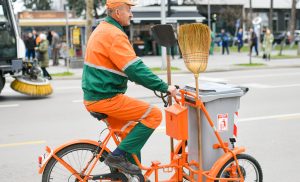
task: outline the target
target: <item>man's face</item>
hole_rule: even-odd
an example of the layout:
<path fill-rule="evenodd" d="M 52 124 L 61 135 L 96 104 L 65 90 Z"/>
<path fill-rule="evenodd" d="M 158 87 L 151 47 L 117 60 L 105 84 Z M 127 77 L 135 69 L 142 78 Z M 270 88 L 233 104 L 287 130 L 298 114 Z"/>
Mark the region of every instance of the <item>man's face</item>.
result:
<path fill-rule="evenodd" d="M 131 6 L 126 4 L 124 4 L 122 5 L 115 10 L 117 12 L 115 12 L 118 19 L 118 22 L 123 26 L 128 26 L 130 25 L 130 21 L 133 16 L 132 12 L 131 11 Z"/>

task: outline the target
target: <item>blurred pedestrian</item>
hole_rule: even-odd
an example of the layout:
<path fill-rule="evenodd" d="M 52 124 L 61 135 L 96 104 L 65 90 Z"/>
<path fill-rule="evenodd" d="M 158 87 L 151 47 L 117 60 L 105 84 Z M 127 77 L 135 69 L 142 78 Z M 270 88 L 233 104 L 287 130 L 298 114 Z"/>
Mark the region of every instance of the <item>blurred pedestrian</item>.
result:
<path fill-rule="evenodd" d="M 263 44 L 263 48 L 264 52 L 263 57 L 266 61 L 270 61 L 270 57 L 272 50 L 272 46 L 274 39 L 274 38 L 273 34 L 272 34 L 270 29 L 267 29 L 264 37 Z"/>
<path fill-rule="evenodd" d="M 52 52 L 53 66 L 59 65 L 59 51 L 61 47 L 61 44 L 59 36 L 55 31 L 51 31 L 52 37 L 52 45 L 51 43 L 52 48 Z"/>
<path fill-rule="evenodd" d="M 238 45 L 237 43 L 238 48 L 238 52 L 240 52 L 242 47 L 243 47 L 243 30 L 244 29 L 240 28 L 238 34 L 237 35 L 237 39 Z"/>
<path fill-rule="evenodd" d="M 67 45 L 64 41 L 63 43 L 62 41 L 61 46 L 59 53 L 60 51 L 59 55 L 62 56 L 60 57 L 64 59 L 65 66 L 67 66 L 68 62 L 68 52 L 69 50 Z"/>
<path fill-rule="evenodd" d="M 222 48 L 222 53 L 224 56 L 225 50 L 225 48 L 228 56 L 229 54 L 229 37 L 227 33 L 226 33 L 224 29 L 222 29 L 221 32 Z"/>
<path fill-rule="evenodd" d="M 35 32 L 37 31 L 33 29 L 32 32 L 34 40 L 36 40 L 36 39 L 38 36 L 37 32 Z"/>
<path fill-rule="evenodd" d="M 252 56 L 252 50 L 254 46 L 257 57 L 259 53 L 258 52 L 258 39 L 256 34 L 253 29 L 254 28 L 250 28 L 250 56 Z"/>
<path fill-rule="evenodd" d="M 214 53 L 214 47 L 215 43 L 214 40 L 215 42 L 214 38 L 215 40 L 215 35 L 213 31 L 211 31 L 211 41 L 209 53 L 211 55 L 215 54 Z"/>
<path fill-rule="evenodd" d="M 49 44 L 48 49 L 48 55 L 50 59 L 52 56 L 52 46 L 51 48 L 52 42 L 52 36 L 51 31 L 48 31 L 47 35 L 47 39 Z"/>
<path fill-rule="evenodd" d="M 35 51 L 36 43 L 32 33 L 28 33 L 27 39 L 25 40 L 26 52 L 26 57 L 28 60 L 32 60 L 35 59 L 36 55 L 35 56 Z"/>
<path fill-rule="evenodd" d="M 39 51 L 39 55 L 38 60 L 43 73 L 43 76 L 48 79 L 51 80 L 52 78 L 51 76 L 46 69 L 48 66 L 49 68 L 49 63 L 48 48 L 49 44 L 48 43 L 47 36 L 45 34 L 41 33 L 39 36 L 40 38 L 40 42 L 38 47 L 37 48 L 38 53 Z"/>

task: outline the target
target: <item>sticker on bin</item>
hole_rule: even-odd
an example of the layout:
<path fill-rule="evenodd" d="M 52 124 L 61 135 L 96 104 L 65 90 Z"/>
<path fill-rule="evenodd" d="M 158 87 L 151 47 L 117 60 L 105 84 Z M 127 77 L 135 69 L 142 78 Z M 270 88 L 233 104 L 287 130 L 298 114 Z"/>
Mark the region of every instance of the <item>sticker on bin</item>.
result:
<path fill-rule="evenodd" d="M 218 114 L 218 131 L 220 132 L 224 131 L 228 131 L 228 113 L 224 114 Z"/>

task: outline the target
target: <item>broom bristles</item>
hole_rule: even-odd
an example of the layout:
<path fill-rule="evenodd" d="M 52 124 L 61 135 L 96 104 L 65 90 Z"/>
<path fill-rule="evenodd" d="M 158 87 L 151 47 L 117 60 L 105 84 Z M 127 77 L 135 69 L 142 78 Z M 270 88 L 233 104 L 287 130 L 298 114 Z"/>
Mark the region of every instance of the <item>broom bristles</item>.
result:
<path fill-rule="evenodd" d="M 11 84 L 11 88 L 16 91 L 21 93 L 24 94 L 31 96 L 46 96 L 50 95 L 53 91 L 53 90 L 50 84 L 48 83 L 49 84 L 38 85 L 30 84 L 22 82 L 19 80 L 15 79 Z"/>
<path fill-rule="evenodd" d="M 209 51 L 211 38 L 210 40 L 210 32 L 209 27 L 203 24 L 199 23 L 193 23 L 195 24 L 190 24 L 182 25 L 179 27 L 178 40 L 180 47 L 182 53 L 185 54 L 198 53 L 196 52 L 208 53 Z"/>
<path fill-rule="evenodd" d="M 179 28 L 178 37 L 178 41 L 181 52 L 186 66 L 189 70 L 195 74 L 198 74 L 199 72 L 203 72 L 206 70 L 210 45 L 211 38 L 210 37 L 210 29 L 206 25 L 198 23 L 193 23 L 195 24 L 191 24 L 181 25 Z"/>

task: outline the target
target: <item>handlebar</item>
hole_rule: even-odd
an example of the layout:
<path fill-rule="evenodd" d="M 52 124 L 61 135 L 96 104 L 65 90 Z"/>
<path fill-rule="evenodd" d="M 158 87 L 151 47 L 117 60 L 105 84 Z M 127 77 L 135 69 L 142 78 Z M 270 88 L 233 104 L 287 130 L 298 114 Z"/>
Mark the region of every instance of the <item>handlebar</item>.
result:
<path fill-rule="evenodd" d="M 164 107 L 166 107 L 170 104 L 169 103 L 166 99 L 169 95 L 170 97 L 170 92 L 165 93 L 161 92 L 158 93 L 157 91 L 154 91 L 155 95 L 159 98 L 161 98 L 164 104 Z M 176 102 L 179 103 L 179 100 L 175 97 L 177 96 L 173 97 Z M 173 85 L 177 88 L 175 89 L 179 89 L 181 88 L 177 85 Z"/>

